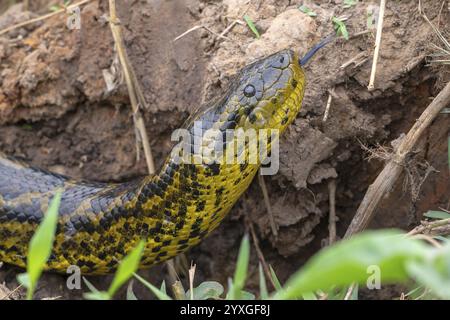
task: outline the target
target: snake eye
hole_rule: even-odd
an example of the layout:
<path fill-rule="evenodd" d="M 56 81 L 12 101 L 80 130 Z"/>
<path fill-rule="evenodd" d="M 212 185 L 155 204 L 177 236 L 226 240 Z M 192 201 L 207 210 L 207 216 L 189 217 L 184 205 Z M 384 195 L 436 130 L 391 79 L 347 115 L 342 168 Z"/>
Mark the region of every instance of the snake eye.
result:
<path fill-rule="evenodd" d="M 244 89 L 244 95 L 247 97 L 253 97 L 255 95 L 256 91 L 255 87 L 252 85 L 251 84 L 247 85 Z"/>

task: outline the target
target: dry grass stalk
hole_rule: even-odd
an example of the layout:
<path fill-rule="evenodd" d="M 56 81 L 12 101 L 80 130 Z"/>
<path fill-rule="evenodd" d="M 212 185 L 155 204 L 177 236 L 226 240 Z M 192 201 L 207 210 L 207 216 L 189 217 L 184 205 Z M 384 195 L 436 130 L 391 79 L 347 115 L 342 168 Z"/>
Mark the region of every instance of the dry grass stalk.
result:
<path fill-rule="evenodd" d="M 119 20 L 117 16 L 116 8 L 114 0 L 109 0 L 110 16 L 110 25 L 119 58 L 123 71 L 129 94 L 133 115 L 134 122 L 138 132 L 139 132 L 139 139 L 142 143 L 146 160 L 149 173 L 154 175 L 155 171 L 155 168 L 151 149 L 144 121 L 139 106 L 146 106 L 146 103 L 139 85 L 130 62 L 123 42 L 122 31 Z"/>
<path fill-rule="evenodd" d="M 380 0 L 380 8 L 378 20 L 377 29 L 374 52 L 373 61 L 368 88 L 369 91 L 374 90 L 374 85 L 377 67 L 377 65 L 379 54 L 381 43 L 382 34 L 384 17 L 384 13 L 386 4 L 386 0 Z"/>
<path fill-rule="evenodd" d="M 268 192 L 266 184 L 263 176 L 259 170 L 258 174 L 258 182 L 262 190 L 263 194 L 264 201 L 269 218 L 270 226 L 271 226 L 271 230 L 274 236 L 277 237 L 278 235 L 277 227 L 274 219 L 273 212 Z"/>

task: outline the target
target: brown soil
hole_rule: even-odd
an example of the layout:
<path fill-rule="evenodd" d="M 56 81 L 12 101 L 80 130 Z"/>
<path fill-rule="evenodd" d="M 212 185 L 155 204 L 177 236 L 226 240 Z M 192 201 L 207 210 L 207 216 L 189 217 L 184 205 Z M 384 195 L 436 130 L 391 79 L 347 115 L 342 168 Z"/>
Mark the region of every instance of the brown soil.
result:
<path fill-rule="evenodd" d="M 336 179 L 337 223 L 338 235 L 343 235 L 368 187 L 383 166 L 382 160 L 368 161 L 364 145 L 369 147 L 386 146 L 408 130 L 449 76 L 448 69 L 427 67 L 424 57 L 431 52 L 430 42 L 437 43 L 430 28 L 418 14 L 416 1 L 388 2 L 375 91 L 367 91 L 374 39 L 371 33 L 353 37 L 348 41 L 340 40 L 324 49 L 306 68 L 308 84 L 301 114 L 281 141 L 281 165 L 279 174 L 265 178 L 279 232 L 278 238 L 273 236 L 259 185 L 255 181 L 223 223 L 212 235 L 188 253 L 188 260 L 197 264 L 196 281 L 215 280 L 224 283 L 233 272 L 239 244 L 249 222 L 254 224 L 264 256 L 283 281 L 326 243 L 328 236 L 328 182 Z M 0 38 L 0 151 L 23 158 L 31 164 L 79 178 L 103 181 L 124 181 L 147 173 L 144 159 L 136 160 L 135 136 L 126 88 L 121 78 L 107 17 L 107 1 L 93 1 L 82 8 L 82 30 L 68 30 L 63 15 L 12 32 Z M 348 15 L 346 23 L 351 35 L 366 29 L 366 10 L 368 5 L 376 6 L 379 1 L 365 1 L 350 9 L 343 9 L 340 1 L 309 1 L 307 5 L 319 14 L 316 18 L 308 17 L 297 9 L 300 1 L 266 0 L 251 2 L 240 0 L 207 1 L 203 0 L 158 1 L 149 2 L 119 1 L 117 10 L 124 28 L 126 46 L 149 106 L 144 115 L 156 163 L 160 165 L 170 150 L 170 135 L 198 105 L 222 93 L 234 72 L 254 59 L 287 47 L 302 52 L 332 32 L 331 16 Z M 400 180 L 379 208 L 372 228 L 393 227 L 408 230 L 418 223 L 423 213 L 430 209 L 449 208 L 450 189 L 447 151 L 450 117 L 443 113 L 435 121 L 417 147 L 417 153 L 410 166 L 426 161 L 434 168 L 417 192 L 411 193 L 411 183 L 416 190 L 424 171 L 418 170 L 413 180 Z M 42 280 L 36 297 L 80 298 L 82 292 L 65 289 L 65 276 L 46 274 Z M 238 24 L 222 39 L 204 29 L 195 30 L 174 43 L 174 38 L 195 25 L 204 25 L 218 34 L 245 12 L 251 16 L 262 35 L 258 41 L 247 26 Z M 444 31 L 449 31 L 450 11 L 441 9 L 441 1 L 421 1 L 428 17 Z M 44 6 L 34 5 L 32 13 L 22 11 L 19 4 L 0 16 L 0 29 L 37 15 Z M 17 269 L 4 265 L 0 270 L 0 282 L 10 289 L 15 289 Z M 163 265 L 141 273 L 155 283 L 159 283 L 166 275 Z M 252 249 L 249 288 L 256 288 L 258 257 Z M 329 91 L 334 88 L 330 118 L 323 124 L 322 119 Z M 107 288 L 110 276 L 90 279 L 100 288 Z M 359 53 L 363 58 L 362 63 L 339 67 Z M 146 297 L 145 291 L 135 283 L 137 296 Z"/>

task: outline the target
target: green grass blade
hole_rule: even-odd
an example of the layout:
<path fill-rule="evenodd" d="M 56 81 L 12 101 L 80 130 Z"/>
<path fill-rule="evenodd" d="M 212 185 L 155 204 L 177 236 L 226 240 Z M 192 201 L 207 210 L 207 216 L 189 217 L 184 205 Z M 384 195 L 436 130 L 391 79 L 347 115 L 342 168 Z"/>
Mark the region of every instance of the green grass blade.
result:
<path fill-rule="evenodd" d="M 226 300 L 230 300 L 234 299 L 233 293 L 234 295 L 233 286 L 233 280 L 230 278 L 228 278 L 228 291 L 226 295 Z"/>
<path fill-rule="evenodd" d="M 354 287 L 349 299 L 350 300 L 358 300 L 359 287 L 358 285 L 354 285 L 356 286 Z"/>
<path fill-rule="evenodd" d="M 160 291 L 164 293 L 165 294 L 167 294 L 166 287 L 165 279 L 164 281 L 163 279 L 160 289 Z"/>
<path fill-rule="evenodd" d="M 450 276 L 449 272 L 450 268 L 450 245 L 448 244 L 439 248 L 435 248 L 432 253 L 427 258 L 422 261 L 411 261 L 407 263 L 407 269 L 416 282 L 431 290 L 433 295 L 445 300 L 450 299 Z"/>
<path fill-rule="evenodd" d="M 269 265 L 271 276 L 275 286 L 276 291 L 281 291 L 283 289 L 281 284 L 274 270 L 271 265 Z"/>
<path fill-rule="evenodd" d="M 262 265 L 261 266 L 261 262 L 259 265 L 259 280 L 260 294 L 260 298 L 261 300 L 265 300 L 268 299 L 268 291 L 265 277 Z"/>
<path fill-rule="evenodd" d="M 172 300 L 167 294 L 161 291 L 161 290 L 154 286 L 150 283 L 140 276 L 138 274 L 134 273 L 134 277 L 139 281 L 146 287 L 160 300 Z"/>
<path fill-rule="evenodd" d="M 108 293 L 112 298 L 115 293 L 128 279 L 132 277 L 135 272 L 137 271 L 143 252 L 145 246 L 145 242 L 141 240 L 138 244 L 122 261 L 119 265 L 112 283 L 109 288 Z"/>
<path fill-rule="evenodd" d="M 243 17 L 248 26 L 255 35 L 258 40 L 260 38 L 260 34 L 251 18 L 247 15 L 243 15 L 245 16 Z"/>
<path fill-rule="evenodd" d="M 108 293 L 104 291 L 100 291 L 89 281 L 84 277 L 83 276 L 83 280 L 86 285 L 90 291 L 91 292 L 84 293 L 83 295 L 86 299 L 91 300 L 109 300 L 111 299 Z"/>
<path fill-rule="evenodd" d="M 224 290 L 223 286 L 219 283 L 215 281 L 205 281 L 201 283 L 200 284 L 200 285 L 195 288 L 193 288 L 193 300 L 205 300 L 212 299 L 217 300 L 221 298 L 219 297 L 223 294 Z M 191 299 L 191 295 L 190 288 L 185 294 L 185 298 L 187 299 Z"/>
<path fill-rule="evenodd" d="M 345 38 L 343 39 L 349 40 L 349 36 L 345 23 L 341 20 L 336 17 L 332 17 L 332 21 L 337 35 L 341 35 Z"/>
<path fill-rule="evenodd" d="M 358 1 L 356 0 L 344 0 L 344 3 L 343 8 L 348 9 L 346 8 L 351 8 L 351 7 L 356 5 Z"/>
<path fill-rule="evenodd" d="M 38 281 L 41 275 L 45 265 L 50 256 L 52 251 L 55 234 L 58 218 L 58 211 L 61 200 L 61 192 L 57 192 L 51 202 L 46 214 L 38 227 L 29 244 L 27 262 L 27 280 L 24 280 L 26 277 L 21 277 L 24 285 L 28 285 L 27 295 L 27 299 L 31 300 Z"/>
<path fill-rule="evenodd" d="M 236 300 L 241 298 L 241 292 L 245 284 L 246 280 L 250 254 L 250 245 L 248 235 L 245 235 L 241 243 L 239 251 L 238 258 L 236 265 L 236 268 L 233 281 L 232 292 L 230 299 L 236 299 Z"/>
<path fill-rule="evenodd" d="M 90 292 L 94 293 L 98 293 L 100 292 L 91 282 L 86 279 L 88 278 L 83 277 L 83 280 L 86 285 L 90 291 Z"/>
<path fill-rule="evenodd" d="M 317 13 L 312 10 L 308 7 L 304 5 L 300 5 L 298 9 L 302 12 L 306 14 L 311 17 L 316 17 L 317 15 Z"/>
<path fill-rule="evenodd" d="M 127 288 L 127 300 L 138 300 L 135 294 L 134 295 L 133 286 L 133 281 L 132 279 L 129 283 L 129 284 Z"/>

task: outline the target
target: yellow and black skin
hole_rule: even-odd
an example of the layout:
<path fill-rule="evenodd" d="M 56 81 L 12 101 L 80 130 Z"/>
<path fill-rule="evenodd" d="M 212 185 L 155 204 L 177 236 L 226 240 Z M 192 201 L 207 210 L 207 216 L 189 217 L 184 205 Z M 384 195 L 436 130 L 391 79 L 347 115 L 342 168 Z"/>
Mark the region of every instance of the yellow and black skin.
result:
<path fill-rule="evenodd" d="M 249 185 L 258 170 L 260 163 L 210 164 L 191 164 L 168 157 L 159 174 L 144 177 L 131 182 L 119 184 L 93 183 L 75 180 L 38 169 L 0 155 L 0 261 L 22 267 L 26 266 L 28 244 L 43 217 L 52 198 L 59 191 L 63 191 L 53 251 L 45 269 L 65 273 L 69 265 L 78 265 L 84 274 L 106 274 L 114 271 L 123 257 L 133 249 L 142 238 L 146 241 L 141 265 L 142 269 L 177 255 L 195 245 L 216 228 Z M 243 68 L 237 75 L 223 98 L 201 109 L 186 122 L 185 129 L 192 130 L 194 121 L 202 121 L 203 129 L 213 128 L 223 131 L 227 129 L 278 129 L 281 134 L 296 117 L 300 109 L 304 93 L 305 79 L 297 54 L 290 50 L 283 50 Z M 200 143 L 205 144 L 206 137 L 202 137 Z M 248 146 L 241 151 L 248 154 Z"/>

